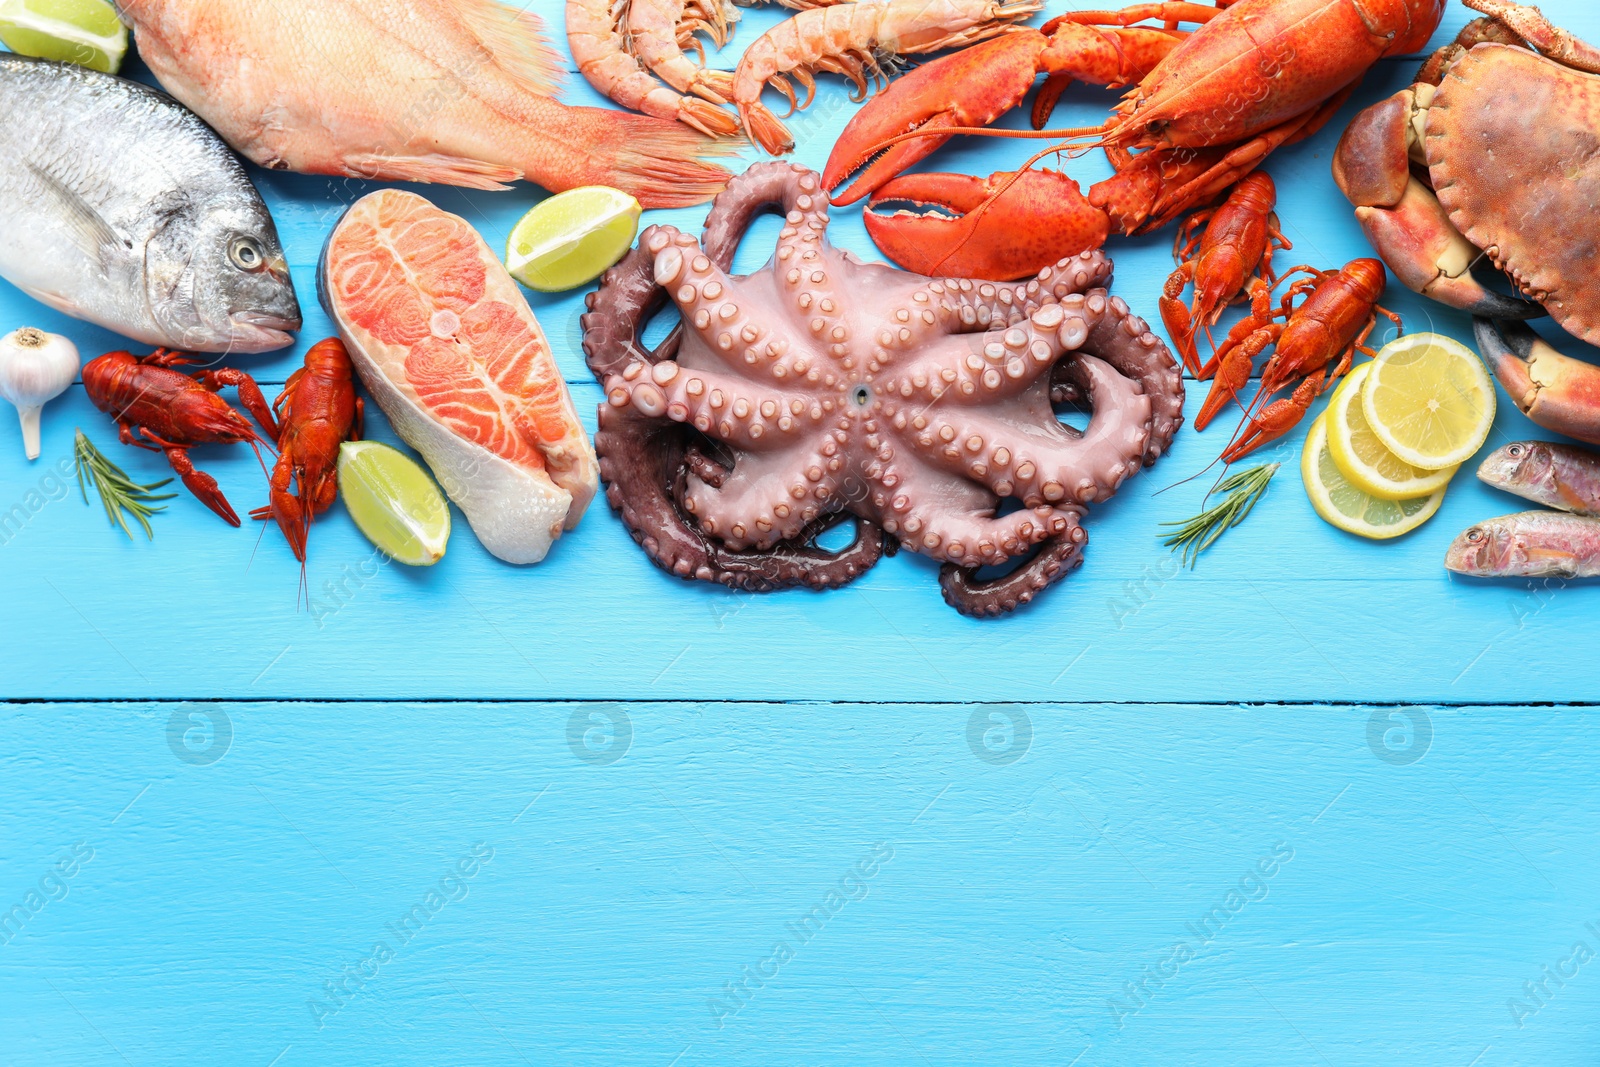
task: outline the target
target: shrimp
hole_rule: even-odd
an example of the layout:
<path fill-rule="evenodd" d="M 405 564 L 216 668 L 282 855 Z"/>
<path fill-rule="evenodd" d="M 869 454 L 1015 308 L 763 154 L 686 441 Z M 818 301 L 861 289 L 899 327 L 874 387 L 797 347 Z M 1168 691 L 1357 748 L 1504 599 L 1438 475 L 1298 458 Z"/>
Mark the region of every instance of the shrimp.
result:
<path fill-rule="evenodd" d="M 747 49 L 736 70 L 732 96 L 749 135 L 771 155 L 785 154 L 794 147 L 793 138 L 781 121 L 759 101 L 763 89 L 770 84 L 788 98 L 791 113 L 810 104 L 815 92 L 814 71 L 841 73 L 854 84 L 853 100 L 860 101 L 868 94 L 868 80 L 885 84 L 897 57 L 960 47 L 995 37 L 1043 8 L 1043 0 L 860 0 L 831 7 L 802 11 L 770 30 Z M 788 76 L 797 79 L 806 90 L 805 103 L 797 103 Z"/>
<path fill-rule="evenodd" d="M 693 34 L 704 30 L 720 49 L 730 34 L 730 20 L 717 0 L 664 0 L 631 0 L 626 20 L 627 44 L 640 63 L 673 88 L 684 94 L 695 94 L 714 104 L 726 104 L 733 91 L 733 72 L 706 68 L 691 61 L 684 53 L 684 45 L 692 45 L 704 57 L 703 51 Z"/>
<path fill-rule="evenodd" d="M 725 104 L 733 91 L 733 72 L 704 68 L 705 53 L 695 34 L 705 32 L 717 48 L 724 47 L 741 15 L 727 0 L 631 0 L 626 21 L 626 44 L 634 56 L 666 83 L 682 93 L 692 93 L 718 104 Z M 781 5 L 798 11 L 827 6 L 848 0 L 777 0 Z M 690 61 L 684 52 L 692 47 L 700 59 L 699 65 Z M 742 0 L 747 7 L 763 0 Z"/>
<path fill-rule="evenodd" d="M 581 73 L 595 89 L 622 106 L 662 119 L 675 119 L 713 138 L 731 136 L 739 132 L 736 118 L 708 101 L 681 95 L 662 84 L 626 50 L 620 23 L 626 4 L 614 9 L 609 0 L 566 0 L 566 24 L 569 46 Z"/>

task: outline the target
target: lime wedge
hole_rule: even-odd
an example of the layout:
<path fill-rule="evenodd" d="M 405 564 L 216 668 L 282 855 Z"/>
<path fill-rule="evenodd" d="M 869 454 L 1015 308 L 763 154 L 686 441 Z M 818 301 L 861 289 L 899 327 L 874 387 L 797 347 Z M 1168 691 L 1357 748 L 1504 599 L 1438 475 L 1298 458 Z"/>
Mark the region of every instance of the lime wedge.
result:
<path fill-rule="evenodd" d="M 592 186 L 569 190 L 541 202 L 519 221 L 507 241 L 506 268 L 521 283 L 536 291 L 555 292 L 572 289 L 594 280 L 626 254 L 634 240 L 642 207 L 632 196 L 610 187 Z"/>
<path fill-rule="evenodd" d="M 106 73 L 117 73 L 128 49 L 128 32 L 111 4 L 105 0 L 0 0 L 0 41 L 15 53 L 50 60 L 73 63 Z"/>
<path fill-rule="evenodd" d="M 452 525 L 448 505 L 434 480 L 420 465 L 392 447 L 374 441 L 354 441 L 341 444 L 338 466 L 339 488 L 352 519 L 375 546 L 396 561 L 414 566 L 431 566 L 444 556 Z"/>

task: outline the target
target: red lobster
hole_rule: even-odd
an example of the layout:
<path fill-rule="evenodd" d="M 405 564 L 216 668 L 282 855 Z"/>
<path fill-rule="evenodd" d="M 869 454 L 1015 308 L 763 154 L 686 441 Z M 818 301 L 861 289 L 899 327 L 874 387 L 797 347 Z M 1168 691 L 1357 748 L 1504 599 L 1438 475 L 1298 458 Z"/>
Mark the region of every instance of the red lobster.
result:
<path fill-rule="evenodd" d="M 270 476 L 270 504 L 251 512 L 253 519 L 275 519 L 298 561 L 305 563 L 309 527 L 314 516 L 330 508 L 337 496 L 336 467 L 341 443 L 361 438 L 364 419 L 364 401 L 356 396 L 353 367 L 343 342 L 333 337 L 314 345 L 306 354 L 303 367 L 292 373 L 273 406 L 281 425 L 278 435 L 279 457 Z M 292 478 L 297 492 L 289 492 Z"/>
<path fill-rule="evenodd" d="M 1235 326 L 1213 360 L 1201 369 L 1200 378 L 1216 375 L 1213 387 L 1195 421 L 1196 430 L 1203 429 L 1247 383 L 1255 358 L 1273 344 L 1276 349 L 1263 368 L 1260 386 L 1222 459 L 1229 464 L 1285 434 L 1299 422 L 1317 396 L 1348 370 L 1356 353 L 1375 355 L 1365 344 L 1381 314 L 1403 329 L 1399 316 L 1377 304 L 1386 284 L 1385 267 L 1378 259 L 1356 259 L 1338 271 L 1323 271 L 1301 265 L 1284 275 L 1309 274 L 1287 289 L 1276 312 L 1270 305 L 1271 290 L 1259 289 L 1252 300 L 1252 314 Z M 1290 397 L 1272 401 L 1253 414 L 1255 405 L 1281 391 L 1297 378 L 1301 381 Z"/>
<path fill-rule="evenodd" d="M 830 156 L 823 185 L 834 191 L 856 170 L 862 173 L 833 202 L 842 205 L 873 194 L 864 221 L 875 243 L 890 259 L 918 273 L 1012 279 L 1028 276 L 1059 257 L 1098 245 L 1109 228 L 1128 236 L 1157 229 L 1239 181 L 1275 148 L 1311 136 L 1329 120 L 1378 58 L 1420 51 L 1441 21 L 1446 0 L 1213 0 L 1212 4 L 1173 2 L 1140 3 L 1115 12 L 1070 12 L 1036 30 L 1022 29 L 921 66 L 865 106 L 848 124 Z M 898 175 L 957 133 L 1019 134 L 984 128 L 1021 101 L 1040 73 L 1048 76 L 1033 109 L 1034 126 L 1042 127 L 1062 90 L 1073 80 L 1108 86 L 1133 85 L 1108 123 L 1088 130 L 1049 131 L 1033 136 L 1084 138 L 1105 149 L 1117 174 L 1093 186 L 1085 198 L 1071 178 L 1032 169 L 985 180 L 954 174 Z M 886 200 L 939 209 L 931 215 L 871 211 Z M 1027 233 L 1042 259 L 1014 254 L 1011 237 Z M 1029 162 L 1069 147 L 1058 142 Z M 1202 24 L 1191 33 L 1177 28 L 1184 22 Z"/>
<path fill-rule="evenodd" d="M 231 525 L 238 527 L 241 522 L 211 476 L 194 468 L 187 451 L 195 444 L 249 442 L 260 457 L 258 444 L 273 445 L 261 436 L 245 417 L 216 394 L 224 386 L 236 386 L 241 404 L 274 436 L 277 425 L 258 386 L 248 374 L 237 369 L 217 368 L 190 374 L 173 368 L 199 362 L 182 353 L 160 349 L 141 358 L 121 350 L 100 356 L 83 366 L 82 379 L 90 401 L 117 421 L 121 442 L 164 453 L 173 470 L 200 501 Z"/>
<path fill-rule="evenodd" d="M 1282 234 L 1275 211 L 1276 189 L 1272 177 L 1258 170 L 1240 182 L 1221 206 L 1194 214 L 1185 221 L 1174 242 L 1174 255 L 1180 265 L 1169 277 L 1159 304 L 1162 319 L 1189 372 L 1199 375 L 1201 366 L 1194 338 L 1197 323 L 1208 330 L 1216 324 L 1226 307 L 1242 298 L 1249 299 L 1262 290 L 1270 291 L 1277 281 L 1271 267 L 1274 251 L 1294 247 Z M 1187 307 L 1178 299 L 1186 285 L 1193 284 L 1193 302 Z"/>

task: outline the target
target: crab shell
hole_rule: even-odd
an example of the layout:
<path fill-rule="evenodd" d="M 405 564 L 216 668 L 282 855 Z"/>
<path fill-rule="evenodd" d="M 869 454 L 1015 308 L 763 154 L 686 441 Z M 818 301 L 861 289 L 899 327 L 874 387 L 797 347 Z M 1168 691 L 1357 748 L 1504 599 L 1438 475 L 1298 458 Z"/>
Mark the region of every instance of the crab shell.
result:
<path fill-rule="evenodd" d="M 1595 266 L 1600 240 L 1600 77 L 1571 69 L 1520 47 L 1480 43 L 1450 65 L 1426 115 L 1424 149 L 1433 187 L 1451 222 L 1528 296 L 1542 304 L 1564 329 L 1591 344 L 1600 344 L 1600 272 Z"/>

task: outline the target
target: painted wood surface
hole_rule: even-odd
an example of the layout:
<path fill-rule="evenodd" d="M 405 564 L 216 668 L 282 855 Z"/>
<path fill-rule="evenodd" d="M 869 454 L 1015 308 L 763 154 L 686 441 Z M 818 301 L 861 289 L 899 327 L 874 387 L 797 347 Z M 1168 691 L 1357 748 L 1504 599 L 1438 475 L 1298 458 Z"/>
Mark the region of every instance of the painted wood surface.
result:
<path fill-rule="evenodd" d="M 1600 950 L 1600 798 L 1591 786 L 1600 740 L 1585 711 L 1545 708 L 1198 706 L 628 703 L 459 703 L 14 705 L 2 711 L 6 794 L 4 907 L 20 904 L 76 846 L 81 861 L 44 885 L 42 905 L 0 944 L 6 1063 L 42 1064 L 438 1064 L 640 1067 L 796 1064 L 1225 1065 L 1593 1065 L 1600 1036 L 1600 962 L 1575 958 Z"/>
<path fill-rule="evenodd" d="M 1594 1064 L 1600 1026 L 1600 872 L 1596 856 L 1600 595 L 1592 585 L 1451 579 L 1443 549 L 1461 528 L 1523 505 L 1464 474 L 1431 524 L 1396 543 L 1361 542 L 1321 523 L 1300 490 L 1298 433 L 1267 455 L 1286 464 L 1257 512 L 1187 572 L 1158 543 L 1159 523 L 1192 514 L 1210 478 L 1155 493 L 1205 468 L 1225 434 L 1184 430 L 1169 456 L 1092 514 L 1086 566 L 1035 604 L 1005 620 L 968 621 L 942 604 L 930 562 L 902 552 L 844 591 L 757 596 L 679 582 L 654 569 L 602 505 L 538 567 L 512 568 L 486 555 L 460 514 L 447 559 L 428 571 L 386 564 L 337 507 L 312 530 L 311 610 L 295 606 L 298 570 L 277 533 L 229 529 L 187 496 L 155 519 L 156 541 L 128 543 L 79 499 L 64 462 L 79 426 L 139 478 L 164 477 L 161 459 L 120 446 L 78 386 L 46 411 L 44 457 L 25 465 L 15 422 L 0 412 L 0 600 L 10 611 L 0 669 L 0 1055 L 6 1064 L 508 1064 L 677 1064 L 1436 1065 Z M 1355 110 L 1409 83 L 1418 57 L 1382 62 L 1327 132 L 1270 158 L 1293 262 L 1332 266 L 1370 252 L 1327 171 L 1334 140 Z M 314 266 L 328 228 L 372 183 L 253 171 L 282 229 L 308 321 L 294 350 L 238 360 L 274 393 L 309 345 L 332 331 L 315 301 Z M 582 365 L 578 294 L 529 296 L 589 426 L 601 394 Z M 497 245 L 542 193 L 525 185 L 502 195 L 415 186 Z M 1170 265 L 1170 234 L 1113 242 L 1118 292 L 1149 318 Z M 792 120 L 799 161 L 818 168 L 855 107 L 836 78 L 824 77 L 815 104 Z M 53 314 L 0 283 L 0 327 L 34 324 L 70 334 L 90 356 L 125 343 Z M 1022 161 L 1035 145 L 977 139 L 944 148 L 927 167 L 988 173 Z M 264 476 L 246 450 L 195 451 L 241 509 L 264 499 Z M 1408 323 L 1471 340 L 1466 318 L 1393 286 L 1385 299 Z M 1057 125 L 1096 122 L 1116 94 L 1077 86 L 1056 114 Z M 875 259 L 855 208 L 834 211 L 834 243 Z M 1547 13 L 1600 41 L 1600 8 L 1550 0 Z M 736 269 L 759 269 L 777 232 L 768 219 L 745 242 Z M 1545 435 L 1503 402 L 1491 443 Z M 783 14 L 746 8 L 732 54 Z M 1108 172 L 1099 156 L 1060 164 L 1088 184 Z M 646 214 L 697 232 L 704 209 Z M 1437 44 L 1473 15 L 1453 1 Z M 565 99 L 602 102 L 576 77 Z M 560 5 L 533 0 L 558 31 Z M 376 411 L 370 435 L 396 440 Z M 1191 418 L 1208 386 L 1190 383 Z"/>

